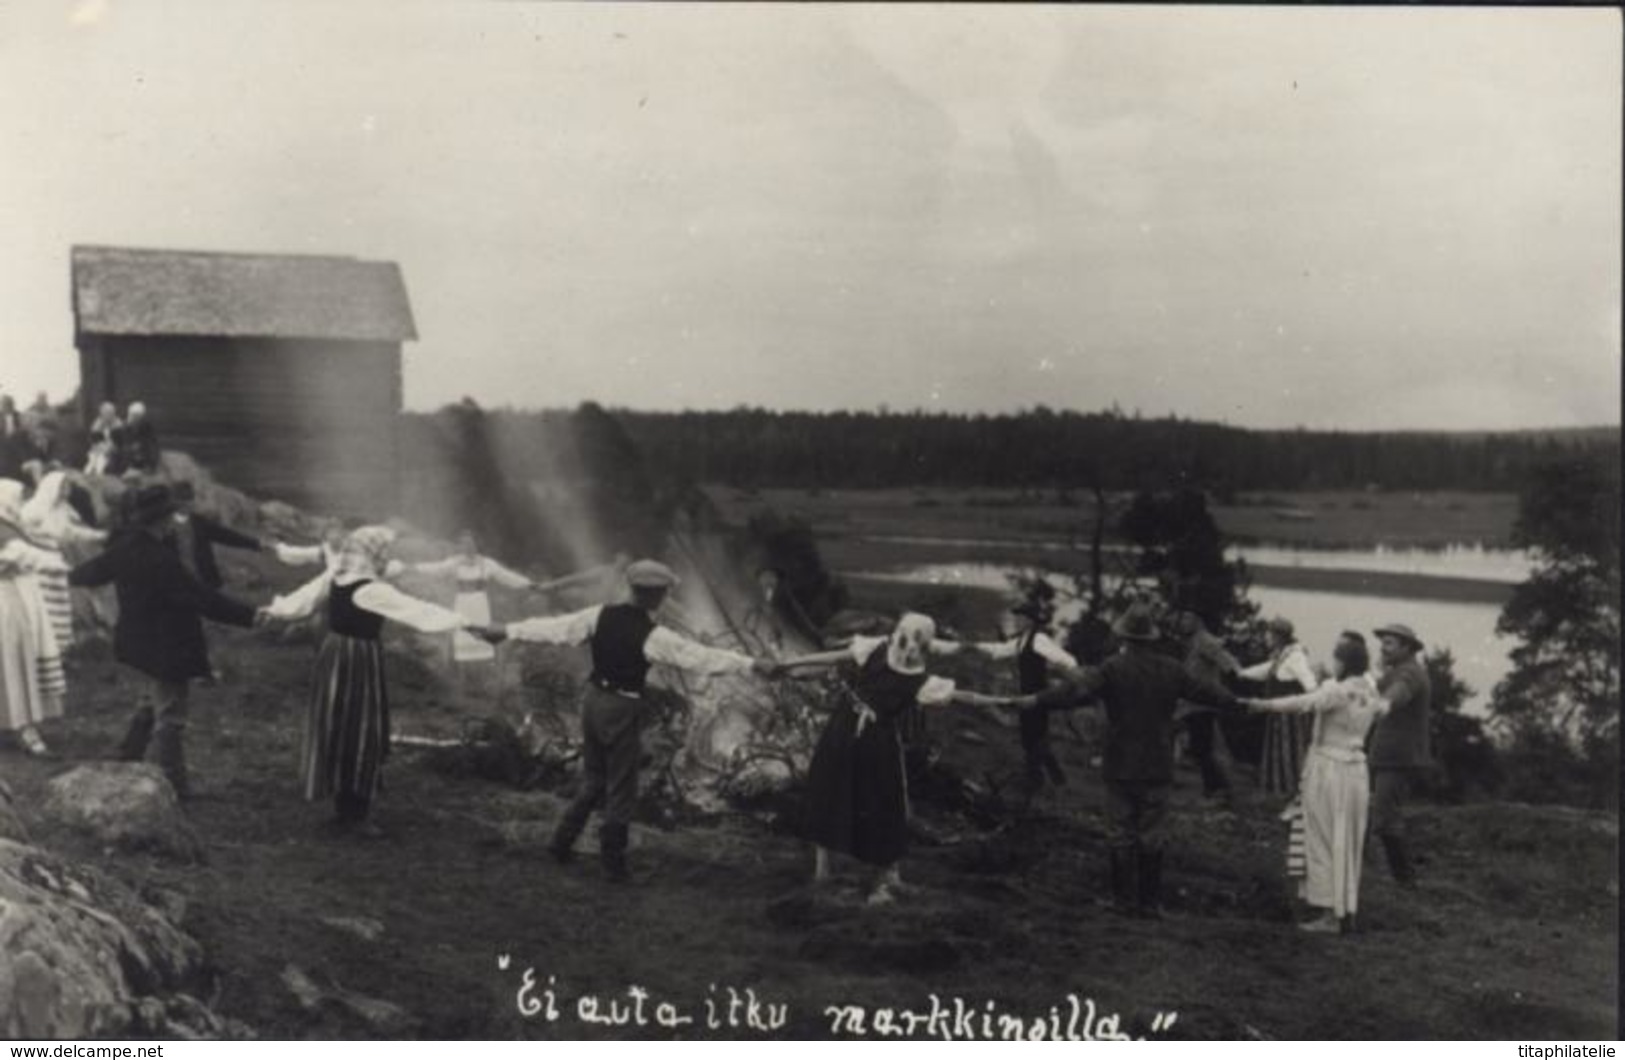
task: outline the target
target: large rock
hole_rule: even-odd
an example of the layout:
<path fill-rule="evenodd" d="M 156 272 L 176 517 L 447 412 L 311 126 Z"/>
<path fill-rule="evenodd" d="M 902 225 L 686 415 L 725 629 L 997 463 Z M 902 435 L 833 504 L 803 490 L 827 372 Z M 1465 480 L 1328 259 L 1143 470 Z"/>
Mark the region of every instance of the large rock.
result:
<path fill-rule="evenodd" d="M 142 763 L 113 762 L 84 764 L 50 780 L 44 812 L 52 819 L 87 834 L 104 843 L 124 849 L 148 850 L 189 861 L 202 860 L 202 847 L 197 836 L 184 817 L 172 788 L 160 770 Z"/>
<path fill-rule="evenodd" d="M 73 866 L 40 849 L 0 839 L 0 955 L 0 1038 L 71 1038 L 124 1035 L 134 1027 L 151 1025 L 154 1005 L 163 1013 L 170 1003 L 161 999 L 197 977 L 202 962 L 199 945 L 122 885 L 82 867 Z"/>

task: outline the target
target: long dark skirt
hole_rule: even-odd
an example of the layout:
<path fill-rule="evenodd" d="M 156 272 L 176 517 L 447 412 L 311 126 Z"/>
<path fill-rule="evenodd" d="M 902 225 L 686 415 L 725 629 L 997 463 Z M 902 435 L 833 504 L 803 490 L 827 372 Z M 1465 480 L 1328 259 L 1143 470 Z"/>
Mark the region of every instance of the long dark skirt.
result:
<path fill-rule="evenodd" d="M 302 751 L 302 769 L 306 799 L 317 800 L 341 794 L 371 801 L 377 791 L 381 769 L 389 748 L 389 712 L 380 642 L 329 633 L 324 639 L 316 665 Z"/>
<path fill-rule="evenodd" d="M 821 736 L 809 768 L 805 830 L 808 839 L 822 847 L 848 854 L 872 865 L 887 866 L 899 860 L 907 851 L 907 790 L 902 748 L 896 723 L 884 719 L 869 722 L 858 735 L 858 715 L 850 705 L 843 705 L 832 715 Z"/>
<path fill-rule="evenodd" d="M 1262 788 L 1267 794 L 1293 796 L 1298 793 L 1303 767 L 1312 733 L 1313 719 L 1310 715 L 1281 714 L 1268 714 L 1265 719 L 1263 757 L 1261 773 Z"/>

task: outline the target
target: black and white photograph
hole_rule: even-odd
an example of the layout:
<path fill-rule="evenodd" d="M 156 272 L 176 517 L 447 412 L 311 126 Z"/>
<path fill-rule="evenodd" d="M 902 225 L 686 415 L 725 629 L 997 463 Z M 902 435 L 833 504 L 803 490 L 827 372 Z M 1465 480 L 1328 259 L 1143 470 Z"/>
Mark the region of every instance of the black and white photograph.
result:
<path fill-rule="evenodd" d="M 0 1038 L 20 1042 L 680 1040 L 1496 1040 L 1586 1057 L 1619 1035 L 1622 19 L 1615 8 L 1064 3 L 547 3 L 524 0 L 3 0 L 0 31 Z"/>

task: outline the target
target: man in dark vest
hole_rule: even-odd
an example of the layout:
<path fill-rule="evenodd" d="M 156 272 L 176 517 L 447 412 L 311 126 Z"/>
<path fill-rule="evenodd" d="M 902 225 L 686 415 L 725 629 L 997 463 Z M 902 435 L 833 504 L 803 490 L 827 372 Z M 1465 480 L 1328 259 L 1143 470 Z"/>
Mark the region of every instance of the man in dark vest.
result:
<path fill-rule="evenodd" d="M 632 563 L 625 572 L 631 595 L 630 602 L 593 608 L 561 616 L 531 618 L 485 633 L 493 643 L 506 639 L 538 643 L 590 646 L 592 668 L 581 709 L 583 773 L 579 792 L 559 822 L 548 849 L 561 864 L 571 859 L 576 841 L 594 810 L 601 810 L 600 857 L 610 879 L 619 882 L 629 878 L 625 856 L 636 795 L 642 731 L 647 721 L 644 696 L 647 673 L 654 663 L 698 674 L 773 673 L 772 662 L 699 644 L 657 624 L 655 616 L 679 579 L 666 565 L 647 559 Z"/>
<path fill-rule="evenodd" d="M 1205 620 L 1197 612 L 1186 610 L 1175 613 L 1174 624 L 1180 661 L 1197 677 L 1215 686 L 1222 686 L 1240 670 L 1239 664 L 1219 639 L 1210 632 Z M 1188 733 L 1190 752 L 1201 772 L 1204 795 L 1210 798 L 1228 799 L 1229 781 L 1218 759 L 1216 744 L 1217 715 L 1213 710 L 1187 703 L 1182 709 L 1182 721 Z"/>
<path fill-rule="evenodd" d="M 168 777 L 180 799 L 190 795 L 184 747 L 189 681 L 211 674 L 201 618 L 247 628 L 254 624 L 255 608 L 223 596 L 195 578 L 182 565 L 173 546 L 175 504 L 168 486 L 152 485 L 137 491 L 128 509 L 128 526 L 105 552 L 70 571 L 69 584 L 88 588 L 114 583 L 118 601 L 118 617 L 114 635 L 115 658 L 150 678 L 151 701 L 138 707 L 119 751 L 122 758 L 139 761 L 152 743 L 155 760 Z"/>
<path fill-rule="evenodd" d="M 1108 725 L 1104 762 L 1107 823 L 1111 861 L 1110 881 L 1116 910 L 1149 918 L 1160 916 L 1162 860 L 1162 832 L 1173 775 L 1174 716 L 1182 700 L 1230 710 L 1243 709 L 1239 700 L 1225 689 L 1198 678 L 1177 661 L 1158 650 L 1159 629 L 1148 607 L 1136 602 L 1112 626 L 1122 648 L 1097 667 L 1089 666 L 1050 690 L 1014 701 L 1023 710 L 1071 709 L 1098 700 L 1104 704 Z"/>
<path fill-rule="evenodd" d="M 1378 692 L 1389 702 L 1388 712 L 1376 721 L 1367 758 L 1374 783 L 1369 826 L 1382 843 L 1393 878 L 1404 887 L 1414 885 L 1415 871 L 1405 840 L 1404 805 L 1417 779 L 1431 766 L 1430 737 L 1431 682 L 1419 655 L 1424 646 L 1410 626 L 1394 623 L 1374 631 L 1379 640 L 1383 670 L 1378 680 Z"/>
<path fill-rule="evenodd" d="M 990 658 L 1013 660 L 1019 695 L 1029 695 L 1044 691 L 1049 687 L 1052 668 L 1065 672 L 1076 671 L 1078 661 L 1057 643 L 1048 631 L 1054 616 L 1053 606 L 1045 599 L 1028 599 L 1012 608 L 1010 612 L 1021 620 L 1021 627 L 1014 637 L 1000 641 L 972 643 L 973 647 Z M 1025 795 L 1029 802 L 1048 783 L 1057 787 L 1065 785 L 1066 778 L 1051 744 L 1048 713 L 1041 711 L 1024 711 L 1019 716 L 1020 743 L 1023 750 Z M 932 646 L 935 653 L 950 653 L 959 646 L 951 641 L 938 641 Z"/>

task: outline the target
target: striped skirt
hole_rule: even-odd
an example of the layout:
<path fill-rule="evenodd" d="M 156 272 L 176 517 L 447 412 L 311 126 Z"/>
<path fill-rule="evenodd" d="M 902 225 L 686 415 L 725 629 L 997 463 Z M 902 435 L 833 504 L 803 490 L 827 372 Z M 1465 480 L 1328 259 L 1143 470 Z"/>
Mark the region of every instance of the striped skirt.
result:
<path fill-rule="evenodd" d="M 1287 714 L 1270 714 L 1265 717 L 1261 774 L 1261 785 L 1266 794 L 1292 797 L 1297 795 L 1308 746 L 1313 730 L 1313 717 L 1309 715 Z"/>
<path fill-rule="evenodd" d="M 389 750 L 389 712 L 380 642 L 329 633 L 324 640 L 316 663 L 302 752 L 302 772 L 306 799 L 315 800 L 345 794 L 372 800 L 379 786 L 381 768 Z"/>
<path fill-rule="evenodd" d="M 66 569 L 38 572 L 35 576 L 48 618 L 56 637 L 57 647 L 60 653 L 66 653 L 74 644 L 73 606 Z"/>

